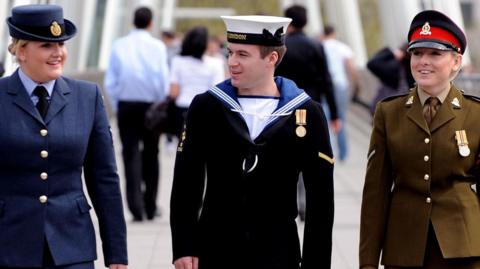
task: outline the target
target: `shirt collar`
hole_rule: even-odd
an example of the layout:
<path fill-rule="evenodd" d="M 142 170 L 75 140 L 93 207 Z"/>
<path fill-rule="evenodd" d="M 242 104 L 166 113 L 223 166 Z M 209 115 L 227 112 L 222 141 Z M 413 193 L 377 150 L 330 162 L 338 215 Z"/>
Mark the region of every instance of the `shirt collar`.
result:
<path fill-rule="evenodd" d="M 422 105 L 423 106 L 428 98 L 433 96 L 428 95 L 428 94 L 418 87 L 416 88 L 418 89 L 417 91 L 419 98 L 420 101 Z M 438 96 L 436 96 L 440 101 L 441 104 L 444 104 L 443 103 L 447 97 L 450 90 L 450 88 L 447 90 L 445 90 L 441 92 Z"/>
<path fill-rule="evenodd" d="M 34 90 L 37 86 L 41 86 L 45 87 L 50 97 L 52 94 L 55 83 L 56 80 L 52 80 L 41 84 L 35 82 L 23 72 L 21 68 L 19 68 L 18 71 L 19 77 L 29 96 L 32 96 Z"/>

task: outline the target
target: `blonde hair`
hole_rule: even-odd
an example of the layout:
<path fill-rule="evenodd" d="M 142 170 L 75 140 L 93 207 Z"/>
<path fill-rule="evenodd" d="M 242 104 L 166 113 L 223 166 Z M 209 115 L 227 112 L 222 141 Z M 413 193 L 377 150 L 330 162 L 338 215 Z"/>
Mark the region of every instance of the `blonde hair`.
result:
<path fill-rule="evenodd" d="M 459 53 L 455 51 L 452 51 L 452 54 L 454 58 L 460 57 L 459 59 L 460 63 L 460 67 L 456 71 L 452 71 L 452 73 L 450 75 L 450 81 L 453 81 L 460 71 L 461 71 L 462 67 L 462 63 L 463 55 L 462 55 Z"/>
<path fill-rule="evenodd" d="M 19 48 L 22 47 L 26 46 L 29 41 L 27 40 L 12 38 L 11 42 L 8 46 L 8 49 L 9 53 L 13 55 L 15 59 L 16 60 L 18 61 L 19 60 L 15 57 L 18 55 L 16 55 Z"/>

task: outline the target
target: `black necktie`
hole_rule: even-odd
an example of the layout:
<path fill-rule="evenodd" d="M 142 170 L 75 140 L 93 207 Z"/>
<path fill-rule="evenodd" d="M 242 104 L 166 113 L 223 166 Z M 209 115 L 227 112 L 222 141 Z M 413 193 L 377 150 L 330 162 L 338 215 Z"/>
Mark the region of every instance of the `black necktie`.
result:
<path fill-rule="evenodd" d="M 42 117 L 45 118 L 45 116 L 46 116 L 49 104 L 48 99 L 47 99 L 49 95 L 45 87 L 41 86 L 37 86 L 32 93 L 38 97 L 38 101 L 36 105 L 36 107 Z"/>

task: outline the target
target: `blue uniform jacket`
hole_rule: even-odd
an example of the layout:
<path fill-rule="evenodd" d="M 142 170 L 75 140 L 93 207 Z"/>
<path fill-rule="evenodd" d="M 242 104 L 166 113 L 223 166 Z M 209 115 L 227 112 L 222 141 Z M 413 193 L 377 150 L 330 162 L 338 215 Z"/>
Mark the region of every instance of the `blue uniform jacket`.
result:
<path fill-rule="evenodd" d="M 97 86 L 91 83 L 61 77 L 57 79 L 48 112 L 44 121 L 37 111 L 20 80 L 17 71 L 12 76 L 0 79 L 0 267 L 34 267 L 41 266 L 46 238 L 56 265 L 61 265 L 94 260 L 96 256 L 95 232 L 89 212 L 91 208 L 83 191 L 82 174 L 83 170 L 87 189 L 99 220 L 100 231 L 106 265 L 114 263 L 127 263 L 126 236 L 126 228 L 122 207 L 122 203 L 110 129 L 101 94 Z"/>

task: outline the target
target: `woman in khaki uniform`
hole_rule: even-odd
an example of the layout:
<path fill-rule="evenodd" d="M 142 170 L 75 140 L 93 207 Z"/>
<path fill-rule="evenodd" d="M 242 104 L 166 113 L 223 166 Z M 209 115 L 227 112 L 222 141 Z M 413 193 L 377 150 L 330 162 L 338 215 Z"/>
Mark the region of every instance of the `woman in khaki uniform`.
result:
<path fill-rule="evenodd" d="M 462 30 L 451 20 L 440 12 L 429 10 L 418 13 L 411 24 L 408 36 L 412 73 L 417 85 L 409 94 L 388 98 L 379 103 L 376 109 L 368 157 L 368 162 L 362 202 L 360 241 L 360 268 L 365 269 L 377 268 L 382 253 L 381 263 L 388 269 L 408 268 L 463 269 L 480 268 L 480 206 L 478 196 L 471 186 L 476 183 L 478 178 L 474 173 L 477 159 L 480 137 L 480 103 L 476 98 L 465 95 L 451 83 L 461 67 L 462 57 L 466 47 L 466 39 Z"/>

